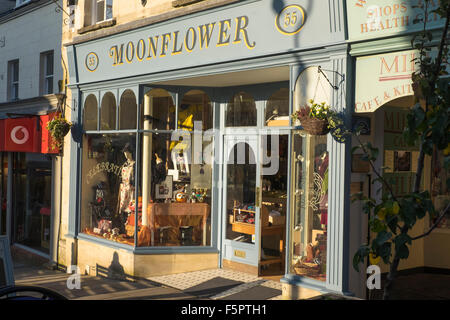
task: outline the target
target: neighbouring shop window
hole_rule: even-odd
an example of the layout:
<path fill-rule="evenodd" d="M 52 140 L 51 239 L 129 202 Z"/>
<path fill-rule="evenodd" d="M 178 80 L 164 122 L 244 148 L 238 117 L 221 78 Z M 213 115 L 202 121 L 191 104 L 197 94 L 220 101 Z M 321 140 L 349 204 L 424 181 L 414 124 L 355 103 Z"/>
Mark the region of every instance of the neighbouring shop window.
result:
<path fill-rule="evenodd" d="M 256 178 L 257 168 L 255 152 L 249 144 L 245 142 L 238 142 L 230 151 L 226 165 L 227 176 L 226 195 L 227 220 L 226 235 L 226 239 L 247 243 L 254 243 L 255 229 L 256 209 L 255 205 L 256 193 Z"/>
<path fill-rule="evenodd" d="M 96 97 L 92 94 L 90 94 L 86 99 L 84 106 L 83 113 L 83 128 L 85 131 L 92 130 L 97 130 L 98 114 L 98 105 Z"/>
<path fill-rule="evenodd" d="M 100 126 L 100 130 L 115 130 L 116 128 L 116 100 L 115 95 L 110 92 L 108 92 L 103 96 L 101 104 Z"/>
<path fill-rule="evenodd" d="M 50 236 L 51 206 L 52 164 L 51 160 L 45 157 L 45 155 L 32 153 L 13 153 L 13 211 L 14 241 L 18 243 L 49 254 Z"/>
<path fill-rule="evenodd" d="M 417 168 L 417 161 L 419 153 L 419 146 L 409 146 L 403 139 L 403 133 L 409 111 L 407 108 L 395 107 L 384 107 L 380 112 L 384 112 L 384 167 L 383 176 L 392 187 L 393 191 L 396 196 L 401 196 L 410 193 L 413 187 Z M 383 188 L 383 193 L 387 192 L 386 188 Z M 423 179 L 422 186 L 423 188 Z"/>
<path fill-rule="evenodd" d="M 291 248 L 291 262 L 290 271 L 294 274 L 322 281 L 326 281 L 327 226 L 328 222 L 328 166 L 329 156 L 327 150 L 327 136 L 311 136 L 297 131 L 293 136 L 292 165 L 292 201 Z"/>
<path fill-rule="evenodd" d="M 127 225 L 129 216 L 135 211 L 136 134 L 121 134 L 91 134 L 83 136 L 81 206 L 81 229 L 84 233 L 127 244 L 134 245 L 134 237 L 127 234 Z"/>
<path fill-rule="evenodd" d="M 265 113 L 265 126 L 289 126 L 289 92 L 288 88 L 282 88 L 273 94 L 269 99 L 266 106 Z"/>
<path fill-rule="evenodd" d="M 0 220 L 0 235 L 6 234 L 6 224 L 7 204 L 7 196 L 8 162 L 8 157 L 7 153 L 0 152 Z"/>
<path fill-rule="evenodd" d="M 442 151 L 435 150 L 433 154 L 432 161 L 432 187 L 431 189 L 432 193 L 432 197 L 435 208 L 437 212 L 442 212 L 446 207 L 450 201 L 450 193 L 447 184 L 447 180 L 450 174 L 449 174 L 448 170 L 445 170 L 444 163 L 444 156 Z M 438 223 L 438 228 L 450 229 L 450 213 L 447 213 L 443 219 Z M 430 223 L 432 226 L 435 222 L 435 219 L 431 219 Z"/>
<path fill-rule="evenodd" d="M 136 96 L 132 90 L 125 90 L 121 96 L 119 107 L 119 130 L 130 129 L 136 129 L 137 119 L 137 107 Z"/>
<path fill-rule="evenodd" d="M 257 126 L 257 111 L 255 102 L 253 97 L 249 94 L 244 92 L 240 92 L 234 96 L 227 106 L 226 113 L 226 120 L 225 122 L 227 127 L 253 126 Z"/>
<path fill-rule="evenodd" d="M 138 218 L 138 246 L 210 246 L 211 230 L 212 147 L 213 140 L 211 136 L 206 136 L 204 130 L 212 126 L 212 111 L 210 99 L 203 91 L 190 91 L 182 97 L 178 113 L 178 131 L 172 130 L 175 117 L 175 110 L 172 99 L 169 93 L 160 89 L 155 89 L 149 92 L 144 104 L 143 127 L 145 131 L 140 137 L 142 153 L 141 166 L 142 177 L 139 197 L 142 208 Z M 198 132 L 193 131 L 196 121 L 200 123 Z"/>

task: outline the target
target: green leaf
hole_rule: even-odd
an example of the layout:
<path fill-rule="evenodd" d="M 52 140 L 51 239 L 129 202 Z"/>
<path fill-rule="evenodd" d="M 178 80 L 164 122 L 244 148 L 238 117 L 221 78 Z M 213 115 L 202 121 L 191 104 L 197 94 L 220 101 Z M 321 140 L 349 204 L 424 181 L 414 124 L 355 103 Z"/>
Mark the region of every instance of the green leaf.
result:
<path fill-rule="evenodd" d="M 403 245 L 396 249 L 396 253 L 399 258 L 402 259 L 407 259 L 409 256 L 409 250 L 407 246 L 405 245 Z"/>
<path fill-rule="evenodd" d="M 380 231 L 377 236 L 374 240 L 374 241 L 378 247 L 380 247 L 387 241 L 391 239 L 393 233 L 382 230 L 384 231 Z"/>
<path fill-rule="evenodd" d="M 364 262 L 364 259 L 368 256 L 370 252 L 370 248 L 366 245 L 362 245 L 355 254 L 353 258 L 353 267 L 358 273 L 359 271 L 359 264 L 362 262 Z"/>
<path fill-rule="evenodd" d="M 379 256 L 382 257 L 383 261 L 385 264 L 389 264 L 391 255 L 391 250 L 392 246 L 391 242 L 385 242 L 381 247 L 378 252 Z"/>

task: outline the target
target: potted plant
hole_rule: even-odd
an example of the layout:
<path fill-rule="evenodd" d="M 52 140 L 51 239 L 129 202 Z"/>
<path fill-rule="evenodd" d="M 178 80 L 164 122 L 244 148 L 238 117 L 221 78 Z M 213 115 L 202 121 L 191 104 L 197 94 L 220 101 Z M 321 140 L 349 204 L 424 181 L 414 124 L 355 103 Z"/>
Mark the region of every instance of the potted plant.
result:
<path fill-rule="evenodd" d="M 327 134 L 330 130 L 329 119 L 334 113 L 331 109 L 329 105 L 324 102 L 320 103 L 316 103 L 313 99 L 309 100 L 311 105 L 301 106 L 299 110 L 295 112 L 291 117 L 295 120 L 299 120 L 301 124 L 305 131 L 312 135 L 323 135 Z"/>
<path fill-rule="evenodd" d="M 53 149 L 57 148 L 62 150 L 62 146 L 64 138 L 67 135 L 71 128 L 72 124 L 59 114 L 47 123 L 47 128 L 49 131 L 53 139 L 52 146 Z"/>

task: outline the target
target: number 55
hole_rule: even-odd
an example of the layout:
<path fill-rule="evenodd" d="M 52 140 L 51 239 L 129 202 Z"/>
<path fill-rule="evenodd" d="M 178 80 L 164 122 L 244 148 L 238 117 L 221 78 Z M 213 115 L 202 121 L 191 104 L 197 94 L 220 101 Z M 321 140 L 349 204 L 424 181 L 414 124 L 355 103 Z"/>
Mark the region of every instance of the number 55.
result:
<path fill-rule="evenodd" d="M 297 12 L 296 11 L 292 12 L 292 17 L 290 12 L 285 14 L 284 22 L 284 26 L 286 27 L 290 25 L 294 26 L 296 24 L 297 20 Z"/>

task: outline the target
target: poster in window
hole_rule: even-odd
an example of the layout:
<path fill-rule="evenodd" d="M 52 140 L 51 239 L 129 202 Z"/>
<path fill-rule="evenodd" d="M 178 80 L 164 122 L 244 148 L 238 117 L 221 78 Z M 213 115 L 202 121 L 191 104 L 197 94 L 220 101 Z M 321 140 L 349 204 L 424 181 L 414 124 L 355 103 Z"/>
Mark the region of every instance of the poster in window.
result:
<path fill-rule="evenodd" d="M 394 154 L 394 171 L 411 171 L 411 152 L 403 151 L 395 151 Z"/>
<path fill-rule="evenodd" d="M 156 190 L 155 191 L 155 195 L 156 199 L 168 199 L 172 198 L 173 184 L 173 177 L 169 175 L 168 175 L 163 182 L 160 183 L 155 185 Z"/>

